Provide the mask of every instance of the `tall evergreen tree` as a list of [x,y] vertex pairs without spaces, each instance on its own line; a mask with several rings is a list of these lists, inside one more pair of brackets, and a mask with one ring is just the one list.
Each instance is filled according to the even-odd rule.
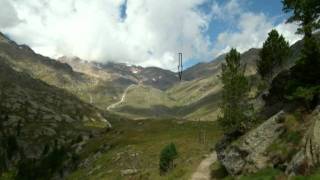
[[318,42],[312,33],[316,30],[320,28],[320,0],[283,0],[284,11],[292,13],[291,17],[288,20],[288,22],[298,22],[300,26],[298,29],[297,33],[304,34],[304,45],[302,51],[302,55],[296,66],[292,67],[291,73],[293,76],[294,80],[288,88],[295,99],[303,99],[310,102],[316,102],[320,90],[320,48]]
[[221,78],[223,85],[223,92],[222,90],[223,95],[221,107],[223,116],[219,118],[219,121],[226,131],[244,131],[247,127],[248,123],[250,122],[248,118],[250,114],[249,113],[250,107],[247,100],[249,89],[249,85],[248,80],[245,76],[245,65],[240,62],[240,53],[236,49],[232,49],[226,56],[226,63],[222,65],[222,71]]
[[267,40],[264,42],[263,47],[259,54],[260,58],[257,63],[258,71],[258,72],[263,79],[267,81],[271,79],[274,74],[275,69],[280,66],[281,67],[284,63],[290,52],[290,48],[288,43],[283,36],[278,34],[277,30],[271,30],[273,31],[269,32]]
[[320,1],[318,0],[282,0],[283,6],[283,10],[287,13],[292,13],[292,14],[287,21],[288,22],[298,22],[300,26],[300,27],[297,32],[306,36],[304,37],[309,37],[309,39],[312,35],[312,32],[320,27],[320,18],[319,20],[320,14]]

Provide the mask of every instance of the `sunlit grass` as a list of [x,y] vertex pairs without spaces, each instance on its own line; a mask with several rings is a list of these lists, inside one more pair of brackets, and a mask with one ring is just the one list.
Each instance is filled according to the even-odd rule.
[[[68,179],[127,179],[120,175],[120,171],[126,169],[135,168],[139,169],[139,173],[132,177],[132,179],[150,179],[154,180],[161,179],[188,179],[193,171],[194,171],[202,159],[204,154],[208,154],[215,143],[222,133],[216,122],[181,122],[170,120],[145,120],[143,121],[117,121],[111,122],[114,127],[113,131],[89,143],[84,152],[86,156],[95,152],[101,144],[109,144],[113,147],[103,154],[87,168],[80,169],[71,175]],[[172,142],[175,143],[179,156],[175,162],[176,168],[164,176],[160,176],[158,166],[160,150],[166,145]],[[138,153],[136,160],[128,155]],[[122,154],[121,158],[117,160],[118,153]]]

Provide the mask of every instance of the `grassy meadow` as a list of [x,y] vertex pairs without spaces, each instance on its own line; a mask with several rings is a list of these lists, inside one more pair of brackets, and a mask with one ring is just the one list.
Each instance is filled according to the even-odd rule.
[[[119,120],[110,122],[114,125],[114,129],[89,143],[85,148],[81,158],[89,156],[97,158],[90,160],[86,167],[80,167],[77,171],[70,175],[68,179],[100,179],[112,180],[123,179],[148,179],[152,180],[163,179],[189,179],[192,173],[197,167],[205,154],[209,154],[215,143],[222,134],[222,133],[216,122],[190,122],[175,120],[144,120],[136,121]],[[162,148],[171,142],[175,143],[179,155],[175,162],[175,169],[163,176],[159,176],[159,156]],[[138,173],[131,176],[121,176],[121,170],[138,169]],[[110,145],[110,149],[101,153],[96,153],[102,144]]]

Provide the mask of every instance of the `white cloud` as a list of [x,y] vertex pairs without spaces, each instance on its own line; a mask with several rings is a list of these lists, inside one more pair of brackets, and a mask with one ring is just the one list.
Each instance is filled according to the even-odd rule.
[[[197,8],[204,0],[130,0],[127,1],[127,16],[125,20],[121,19],[120,10],[121,5],[126,1],[122,0],[97,0],[93,1],[83,0],[32,0],[24,1],[14,0],[10,2],[15,8],[18,17],[24,21],[13,27],[4,26],[0,24],[0,28],[11,37],[20,43],[25,43],[31,46],[36,52],[53,57],[57,57],[63,55],[78,56],[84,59],[100,61],[115,61],[126,62],[130,64],[147,65],[153,65],[165,68],[172,69],[176,68],[176,58],[178,52],[183,52],[185,58],[191,58],[194,56],[203,57],[208,55],[210,42],[203,32],[207,27],[209,21],[208,17],[200,12]],[[0,13],[3,8],[0,7]]]
[[[55,58],[63,55],[76,56],[87,60],[124,62],[131,64],[146,66],[156,66],[176,71],[178,52],[183,52],[185,59],[209,60],[213,57],[234,47],[242,52],[253,47],[260,47],[271,29],[275,28],[281,33],[292,43],[301,38],[295,34],[296,25],[283,23],[277,24],[269,17],[262,13],[256,13],[246,10],[241,0],[230,0],[221,5],[214,0],[211,7],[211,13],[205,14],[196,7],[209,0],[97,0],[92,1],[84,0],[9,0],[0,0],[0,30],[4,32],[19,43],[27,44],[37,52]],[[230,28],[218,34],[216,42],[210,42],[207,31],[210,24],[217,20],[230,24]],[[122,19],[120,8],[127,1],[126,19]]]
[[213,1],[211,8],[211,17],[212,15],[214,19],[221,19],[229,21],[231,20],[243,12],[241,11],[243,11],[240,4],[238,0],[228,0],[230,1],[225,1],[227,2],[223,5],[220,5],[217,1]]
[[276,29],[287,39],[291,45],[302,37],[294,33],[298,26],[295,24],[287,24],[284,22],[277,24],[274,22],[274,18],[267,17],[264,13],[256,13],[245,10],[240,4],[238,0],[231,0],[223,6],[214,3],[212,7],[212,11],[216,18],[221,19],[226,19],[230,22],[236,27],[236,31],[227,31],[218,34],[216,44],[212,52],[217,56],[222,53],[226,53],[228,51],[232,48],[237,48],[238,51],[243,52],[251,48],[256,47],[256,48],[261,47],[266,38],[268,34],[272,29]]
[[237,32],[224,32],[218,35],[217,41],[220,46],[224,47],[224,51],[228,50],[232,47],[237,48],[238,51],[243,52],[253,47],[260,47],[262,43],[266,38],[267,34],[269,31],[273,26],[267,19],[263,14],[244,13],[240,16],[239,21],[237,25],[237,28],[241,31]]
[[0,27],[2,27],[6,28],[14,26],[20,23],[22,21],[17,17],[17,13],[14,8],[9,2],[10,1],[4,0],[0,0],[0,7],[4,7],[5,8],[1,8],[0,13]]
[[284,22],[283,22],[279,24],[274,28],[282,34],[291,45],[298,41],[298,40],[302,39],[302,35],[298,35],[295,33],[298,27],[298,25],[296,24],[290,23],[292,24],[288,24]]

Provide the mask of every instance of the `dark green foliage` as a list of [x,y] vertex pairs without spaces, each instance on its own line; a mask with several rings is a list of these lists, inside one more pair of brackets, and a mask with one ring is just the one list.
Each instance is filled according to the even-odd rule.
[[302,56],[296,65],[291,69],[291,73],[293,80],[288,85],[288,89],[290,90],[288,94],[288,99],[293,100],[298,100],[303,102],[308,108],[312,108],[317,102],[317,97],[320,93],[320,50],[319,45],[314,37],[304,37],[304,46],[302,52]]
[[306,107],[310,109],[311,108],[317,103],[317,95],[320,94],[320,85],[316,85],[314,86],[306,87],[298,86],[293,93],[289,96],[286,97],[290,100],[297,100],[303,102],[305,106]]
[[211,166],[211,174],[210,172],[212,179],[223,179],[227,177],[228,175],[228,173],[225,167],[219,163],[217,162],[212,165]]
[[245,70],[245,65],[241,64],[240,59],[240,53],[238,53],[236,49],[232,49],[226,56],[226,64],[222,64],[222,71],[221,78],[223,85],[222,105],[221,106],[223,116],[219,118],[219,122],[226,131],[243,131],[248,128],[250,122],[249,117],[251,115],[251,108],[248,102],[248,98],[249,86],[248,79],[244,76]]
[[260,52],[260,58],[257,63],[258,71],[261,77],[265,80],[270,80],[272,77],[274,73],[275,68],[277,67],[281,67],[290,53],[290,49],[289,44],[282,35],[278,35],[280,34],[275,30],[272,30],[268,35],[268,39],[264,42],[262,50]]
[[287,136],[285,137],[287,142],[289,142],[295,145],[299,145],[300,141],[301,141],[302,137],[301,133],[294,131],[292,132],[288,132]]
[[310,85],[316,84],[320,82],[320,70],[319,72],[320,66],[320,50],[319,45],[317,41],[314,37],[309,38],[305,36],[304,41],[304,46],[302,50],[302,56],[295,67],[292,70],[292,74],[296,80],[303,84]]
[[299,60],[295,66],[290,70],[291,78],[286,85],[285,89],[286,91],[286,96],[288,100],[303,101],[307,107],[312,108],[316,104],[318,100],[317,98],[320,92],[320,50],[318,41],[313,37],[312,32],[320,28],[320,0],[283,0],[284,10],[286,12],[292,12],[292,16],[288,20],[288,22],[299,22],[300,28],[298,29],[298,33],[304,34],[304,43],[301,56]]
[[7,135],[9,136],[0,137],[0,146],[1,144],[0,153],[0,177],[2,173],[7,171],[8,169],[9,164],[8,164],[10,160],[12,160],[15,155],[19,153],[19,148],[16,137],[12,135]]
[[14,155],[17,151],[18,153],[19,148],[17,142],[17,140],[15,136],[10,136],[6,138],[6,147],[7,151],[8,159],[11,159]]
[[16,176],[16,172],[13,170],[6,172],[2,174],[0,174],[0,179],[3,180],[14,180]]
[[318,42],[312,35],[312,32],[320,28],[320,0],[283,0],[284,10],[286,12],[293,12],[292,16],[288,20],[288,22],[299,22],[300,28],[298,29],[298,33],[304,33],[304,44],[301,57],[297,65],[293,68],[292,73],[295,79],[300,83],[309,85],[312,84],[319,83],[320,75],[320,70],[319,72],[320,64],[320,50]]
[[318,0],[282,0],[283,6],[283,10],[288,13],[292,13],[291,17],[286,21],[289,22],[298,22],[300,26],[300,27],[297,32],[301,34],[305,34],[306,37],[310,37],[312,36],[312,32],[320,27],[320,18],[319,20],[320,14],[320,1]]
[[41,177],[42,173],[41,172],[41,176],[38,171],[37,169],[36,171],[36,161],[32,159],[23,159],[25,160],[21,160],[18,167],[19,170],[18,171],[16,179],[26,180],[31,179],[36,179],[40,177]]
[[264,168],[266,169],[262,169],[255,173],[250,174],[241,176],[236,179],[243,180],[274,180],[279,178],[276,178],[282,174],[283,173],[279,170],[274,168]]
[[17,136],[20,136],[21,132],[21,127],[22,129],[21,123],[22,123],[20,119],[16,128],[16,132]]
[[46,156],[39,160],[23,158],[20,162],[18,166],[17,180],[18,179],[26,180],[33,179],[46,179],[51,178],[54,173],[61,171],[63,167],[62,168],[63,163],[67,158],[67,150],[63,147],[57,148],[59,147],[55,147],[53,151]]
[[171,143],[163,148],[160,155],[159,167],[160,171],[160,175],[161,175],[167,172],[171,169],[174,168],[174,162],[173,164],[174,159],[176,159],[178,155],[178,153],[176,149],[175,144]]

